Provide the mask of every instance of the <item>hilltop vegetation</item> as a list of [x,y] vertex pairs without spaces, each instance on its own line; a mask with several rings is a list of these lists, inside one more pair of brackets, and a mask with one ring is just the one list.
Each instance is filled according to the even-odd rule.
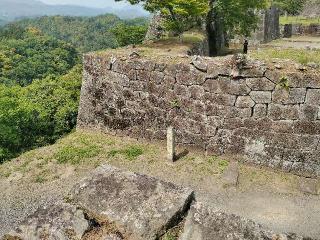
[[139,7],[134,7],[129,5],[116,7],[114,8],[110,7],[106,8],[93,8],[75,5],[49,5],[42,2],[38,0],[0,0],[0,18],[6,21],[14,21],[18,19],[27,18],[32,18],[42,16],[52,16],[56,15],[71,16],[95,16],[103,14],[108,13],[116,14],[122,18],[132,18],[144,16],[148,14]]
[[114,48],[125,45],[141,43],[147,29],[146,19],[137,19],[124,21],[113,15],[105,15],[93,18],[81,17],[65,17],[61,16],[22,20],[0,28],[0,163],[16,156],[22,152],[34,148],[53,143],[63,135],[70,132],[76,125],[82,76],[81,53],[108,48]]
[[[8,25],[1,30],[0,31],[0,36],[2,35],[7,36],[9,32],[14,31],[17,29],[35,28],[39,30],[43,33],[72,44],[80,52],[86,52],[109,48],[115,48],[123,45],[123,40],[120,38],[128,38],[130,43],[140,43],[142,37],[143,39],[147,30],[148,19],[140,18],[129,20],[122,20],[117,16],[109,14],[94,17],[69,17],[63,16],[43,17],[32,19],[25,19]],[[119,29],[125,29],[121,32],[121,36],[115,34],[115,31],[119,31]]]

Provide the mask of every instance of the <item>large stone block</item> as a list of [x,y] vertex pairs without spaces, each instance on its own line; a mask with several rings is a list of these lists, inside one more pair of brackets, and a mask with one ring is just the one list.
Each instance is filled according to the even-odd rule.
[[308,73],[292,72],[290,73],[286,73],[286,77],[288,78],[288,82],[290,87],[299,88],[320,88],[320,86],[319,73],[313,73],[315,72]]
[[254,106],[255,104],[255,103],[250,96],[239,96],[236,101],[236,102],[235,106],[241,108],[250,108]]
[[[232,79],[228,82],[229,81],[224,81],[224,85],[225,84],[227,84],[227,87],[224,88],[226,93],[234,95],[245,95],[249,94],[251,90],[250,89],[246,84],[246,81],[242,79],[236,80],[232,80]],[[223,81],[223,80],[220,79],[220,82]],[[223,83],[219,83],[221,84]]]
[[196,99],[201,99],[203,97],[204,93],[204,88],[202,86],[194,85],[195,86],[190,86],[188,90],[189,90],[191,98]]
[[35,213],[28,217],[13,231],[8,234],[10,236],[14,239],[33,240],[50,239],[68,240],[75,239],[81,239],[84,235],[89,229],[89,221],[85,217],[84,212],[76,207],[66,203],[56,203],[55,205],[48,207],[40,207]]
[[267,91],[253,91],[249,93],[251,98],[254,102],[259,104],[260,103],[271,103],[272,97],[271,92]]
[[315,105],[309,105],[304,104],[300,105],[300,119],[305,119],[311,121],[313,121],[317,119],[318,118],[319,110],[319,106]]
[[284,88],[278,86],[272,95],[272,99],[273,103],[280,104],[299,104],[304,103],[306,95],[306,88],[291,88],[288,90]]
[[267,116],[267,104],[256,104],[253,111],[253,118],[263,118]]
[[320,105],[320,89],[308,89],[307,91],[306,100],[306,104],[313,105]]
[[236,215],[226,213],[210,207],[200,202],[196,202],[192,205],[187,217],[183,232],[179,240],[219,240],[234,239],[241,240],[264,239],[269,239],[267,240],[276,239],[283,240],[287,239],[296,240],[301,240],[303,238],[294,234],[276,234],[269,230],[265,229],[260,225],[252,221]]
[[270,104],[268,110],[268,117],[275,120],[294,120],[299,119],[299,106],[297,105],[287,105],[287,106],[279,104]]
[[179,220],[187,210],[193,198],[193,191],[189,189],[176,186],[171,183],[165,182],[154,178],[139,174],[129,172],[125,172],[111,166],[105,165],[95,170],[91,177],[84,180],[77,185],[71,193],[71,197],[75,203],[101,219],[110,222],[114,222],[120,229],[125,231],[130,237],[130,239],[141,240],[152,240],[157,239],[167,230],[175,225],[177,220]]
[[176,76],[177,83],[183,85],[189,86],[194,85],[202,85],[205,81],[205,76],[204,74],[199,72],[200,71],[192,70],[194,71],[189,70],[191,71],[179,71]]
[[248,78],[246,81],[246,83],[251,90],[256,91],[270,91],[274,90],[275,86],[275,84],[271,81],[265,77],[261,78]]
[[236,96],[227,94],[216,94],[208,93],[206,92],[203,96],[203,100],[206,101],[207,104],[217,105],[230,106],[234,106],[236,101]]

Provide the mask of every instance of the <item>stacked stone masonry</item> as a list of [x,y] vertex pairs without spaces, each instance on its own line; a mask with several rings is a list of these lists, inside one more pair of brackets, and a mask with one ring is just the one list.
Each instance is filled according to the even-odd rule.
[[142,57],[138,54],[119,54],[105,53],[100,55],[96,54],[89,54],[84,57],[84,77],[78,121],[78,128],[97,128],[104,131],[140,138],[165,140],[167,127],[172,125],[177,131],[177,143],[197,147],[212,154],[242,155],[247,162],[266,166],[309,177],[320,177],[320,110],[320,74],[311,68],[300,70],[288,64],[280,68],[251,60],[237,59],[233,57],[217,58],[183,57],[176,59],[168,57]]

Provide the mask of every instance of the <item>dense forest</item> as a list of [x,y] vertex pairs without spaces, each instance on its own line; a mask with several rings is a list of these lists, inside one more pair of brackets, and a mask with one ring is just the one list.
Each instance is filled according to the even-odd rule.
[[90,18],[82,17],[43,17],[36,19],[23,20],[0,27],[0,163],[16,156],[26,150],[52,143],[75,127],[76,123],[81,83],[82,68],[81,63],[81,54],[86,52],[140,43],[144,38],[147,28],[147,19],[122,20],[113,15],[104,15]]

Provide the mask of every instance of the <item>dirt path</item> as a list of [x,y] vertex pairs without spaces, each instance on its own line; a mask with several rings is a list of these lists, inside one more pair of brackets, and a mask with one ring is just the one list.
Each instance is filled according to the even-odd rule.
[[267,47],[272,47],[289,48],[302,49],[306,49],[319,50],[320,48],[320,37],[302,36],[294,36],[291,38],[286,38],[278,40],[273,41],[270,43],[262,45],[263,48]]
[[[188,186],[196,190],[196,195],[198,200],[207,202],[217,209],[236,214],[252,219],[270,229],[279,232],[293,232],[320,240],[320,197],[302,194],[297,187],[298,177],[290,174],[286,174],[266,169],[261,169],[240,165],[240,180],[238,188],[224,188],[221,179],[221,174],[227,166],[226,158],[206,157],[197,152],[191,152],[185,157],[173,164],[168,163],[165,158],[164,146],[160,144],[153,144],[125,138],[120,138],[94,133],[73,133],[55,145],[33,151],[23,155],[12,162],[0,166],[0,237],[17,225],[26,216],[36,210],[38,206],[51,203],[66,196],[73,184],[88,174],[98,165],[102,163],[107,163],[123,169],[147,174],[181,185]],[[67,147],[69,159],[74,159],[71,152],[82,144],[100,150],[92,156],[87,155],[79,162],[59,164],[56,162]],[[141,147],[142,155],[133,158],[122,155],[124,149],[130,149],[131,146]]]

